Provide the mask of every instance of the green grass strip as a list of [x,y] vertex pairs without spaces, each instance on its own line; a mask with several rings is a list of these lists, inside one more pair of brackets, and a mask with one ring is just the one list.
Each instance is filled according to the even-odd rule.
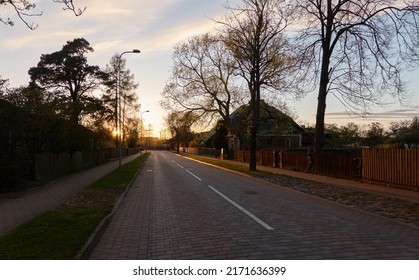
[[207,157],[189,155],[185,155],[185,156],[195,160],[203,162],[217,166],[227,169],[232,170],[243,173],[253,176],[259,177],[264,176],[262,177],[273,175],[273,173],[268,171],[260,170],[253,171],[249,171],[249,167],[237,164],[235,164],[230,161],[221,160],[217,159],[214,159]]
[[103,218],[107,216],[112,210],[116,202],[136,173],[143,165],[149,154],[144,154],[127,164],[103,177],[93,184],[83,190],[75,197],[67,201],[62,205],[39,216],[23,224],[10,233],[0,238],[0,259],[23,260],[51,260],[56,259],[60,260],[73,259],[86,242],[89,237]]

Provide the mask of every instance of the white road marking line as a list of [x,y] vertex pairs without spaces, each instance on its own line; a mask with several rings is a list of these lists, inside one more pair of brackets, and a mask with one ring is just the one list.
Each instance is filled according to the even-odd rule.
[[201,181],[203,180],[188,170],[186,169],[187,172],[194,177],[200,181]]
[[176,162],[176,161],[172,159],[171,161],[180,167],[180,168],[185,169],[182,165]]
[[200,181],[202,181],[202,179],[197,176],[184,167],[175,161],[173,159],[172,162],[177,164],[180,168],[184,169],[191,175]]
[[213,187],[209,185],[208,186],[208,187],[219,195],[230,203],[237,208],[247,215],[262,226],[266,229],[269,230],[273,230],[275,229],[264,222],[252,213],[247,210],[229,198],[219,191]]

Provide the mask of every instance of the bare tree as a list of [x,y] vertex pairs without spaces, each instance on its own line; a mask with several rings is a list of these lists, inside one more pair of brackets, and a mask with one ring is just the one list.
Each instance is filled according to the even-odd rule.
[[252,112],[252,120],[250,138],[250,161],[249,170],[256,170],[256,161],[257,135],[259,126],[260,112],[261,90],[272,89],[280,92],[284,88],[285,75],[288,68],[287,41],[284,35],[284,31],[287,25],[286,17],[284,15],[281,8],[283,1],[273,0],[244,0],[244,6],[239,8],[234,8],[227,6],[228,13],[224,21],[220,23],[224,26],[225,41],[227,46],[234,56],[237,61],[237,72],[246,82],[250,98],[250,105]]
[[[308,82],[302,86],[313,90],[318,86],[318,100],[316,120],[315,143],[315,152],[322,152],[323,146],[326,100],[329,93],[333,94],[348,110],[354,112],[365,111],[369,105],[378,103],[385,94],[396,96],[402,99],[406,93],[402,78],[402,70],[413,65],[419,61],[418,51],[419,41],[419,1],[413,0],[293,0],[288,3],[294,17],[298,34],[296,38],[296,49],[300,51],[301,64],[300,75]],[[307,87],[307,83],[312,85]]]
[[218,35],[208,34],[193,37],[186,42],[182,42],[176,46],[173,55],[173,61],[172,74],[162,94],[163,98],[161,103],[164,108],[169,110],[188,111],[193,112],[210,123],[213,118],[221,117],[228,128],[229,124],[230,110],[235,108],[240,101],[240,90],[234,75],[237,65],[234,59],[227,49],[224,43]]
[[[120,54],[116,53],[112,57],[109,64],[107,64],[104,71],[107,75],[108,79],[105,83],[106,89],[102,97],[102,101],[106,108],[106,112],[105,117],[109,124],[115,123],[115,127],[118,119],[122,119],[122,142],[125,142],[125,139],[130,133],[139,121],[136,115],[140,108],[137,92],[136,91],[139,85],[135,81],[135,77],[126,65],[126,59],[120,58]],[[116,86],[119,80],[119,88],[118,90],[121,103],[117,105]],[[121,105],[120,116],[117,117],[117,112],[116,108]]]
[[[34,23],[30,23],[26,18],[37,16],[41,16],[43,12],[32,12],[36,7],[36,3],[26,0],[0,0],[0,5],[10,6],[14,11],[19,18],[28,28],[32,30],[37,28],[37,25],[34,25]],[[82,9],[76,8],[72,0],[53,0],[53,2],[59,3],[63,5],[63,9],[72,11],[76,16],[80,15],[86,10],[86,6]],[[3,18],[0,13],[0,22],[10,26],[14,26],[14,21],[10,18]]]

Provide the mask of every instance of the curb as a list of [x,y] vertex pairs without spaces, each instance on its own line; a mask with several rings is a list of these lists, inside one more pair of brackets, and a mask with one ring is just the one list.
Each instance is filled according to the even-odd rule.
[[200,160],[188,157],[189,156],[177,155],[179,156],[192,161],[198,162],[202,164],[216,168],[222,170],[235,174],[245,177],[250,178],[255,178],[255,177],[245,173],[227,168],[209,163],[208,163],[204,161],[200,161]]
[[101,221],[90,236],[82,248],[79,252],[74,258],[74,260],[88,260],[93,251],[106,229],[117,210],[131,188],[134,182],[137,178],[142,169],[143,169],[144,165],[139,168],[132,179],[127,185],[125,190],[118,199],[115,204],[110,214],[109,214],[104,218]]

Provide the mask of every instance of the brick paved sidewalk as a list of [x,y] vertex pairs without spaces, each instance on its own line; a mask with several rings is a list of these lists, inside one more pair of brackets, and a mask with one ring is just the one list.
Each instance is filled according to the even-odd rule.
[[[387,186],[383,185],[352,180],[343,179],[331,177],[309,173],[294,171],[290,170],[258,165],[256,169],[270,172],[276,174],[284,175],[301,179],[323,183],[328,185],[332,185],[364,191],[370,192],[411,201],[419,203],[419,192],[414,191],[410,190],[392,187]],[[211,160],[215,160],[227,162],[233,164],[247,167],[250,164],[231,160],[223,160],[211,157],[210,158]],[[209,158],[209,157],[193,155],[195,157]]]
[[[25,192],[19,193],[13,196],[5,197],[0,199],[0,237],[9,232],[19,225],[40,214],[59,205],[76,194],[89,185],[117,168],[119,163],[115,161],[84,171],[77,173],[58,179],[47,184]],[[140,155],[138,154],[122,159],[124,164],[131,161]]]

